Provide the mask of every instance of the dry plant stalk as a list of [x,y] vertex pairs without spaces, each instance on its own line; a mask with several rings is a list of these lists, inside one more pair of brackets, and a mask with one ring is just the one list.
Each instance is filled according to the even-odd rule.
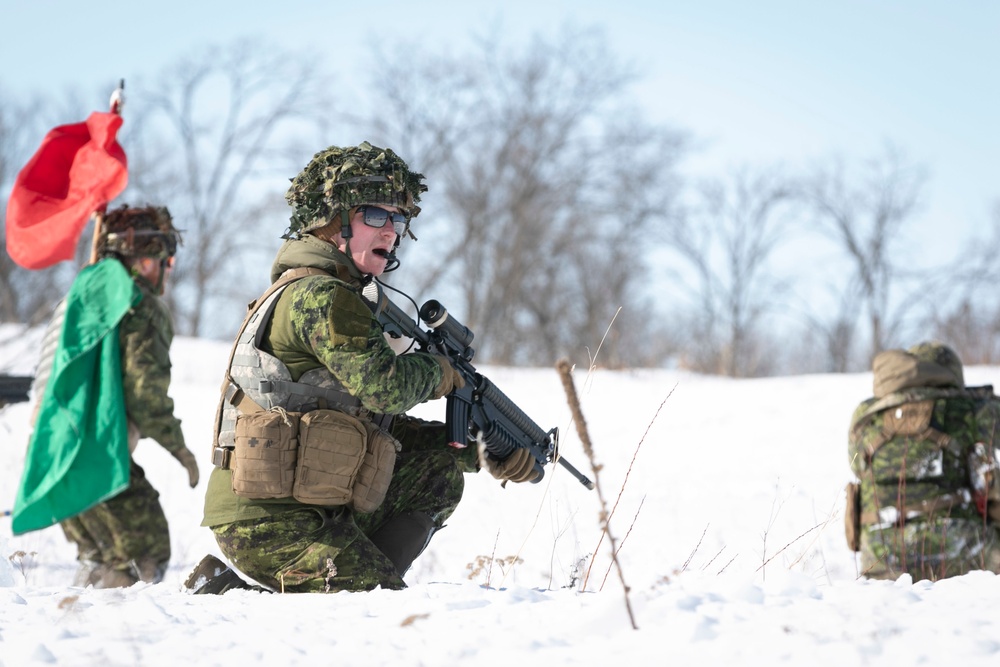
[[[614,505],[607,520],[608,525],[615,514],[620,502],[632,471],[639,452],[652,426],[666,402],[670,397],[676,387],[676,383],[661,403],[636,447],[631,460]],[[604,535],[603,531],[594,552],[595,559],[603,541]],[[585,589],[589,576],[590,568],[588,568],[588,572],[585,578],[583,585]],[[637,517],[638,511],[633,519],[633,525]],[[602,587],[608,576],[606,572]],[[621,547],[621,545],[615,551],[616,555]],[[591,564],[591,569],[593,565],[593,558]],[[610,565],[608,571],[610,573]]]
[[[706,526],[698,541],[686,560],[680,569],[680,573],[686,571],[692,560],[699,549],[703,541],[708,529],[709,525],[707,523]],[[711,562],[709,560],[709,565]]]
[[[616,557],[620,552],[631,533],[634,527],[645,500],[645,495],[639,505],[633,518],[632,522],[618,546],[615,552]],[[603,590],[605,584],[613,566],[612,562],[608,567],[602,580],[599,590]],[[612,510],[609,516],[609,522],[614,515],[617,505],[617,501],[615,506]]]
[[498,529],[490,559],[486,579],[486,588],[489,588],[492,575],[492,567],[494,562],[496,558],[496,550],[499,538],[499,529]]
[[[557,361],[556,368],[560,375],[567,397],[573,420],[576,425],[577,431],[589,460],[594,476],[594,487],[598,495],[601,508],[600,517],[603,532],[607,534],[611,551],[611,556],[623,587],[626,608],[633,629],[638,629],[629,599],[629,587],[626,583],[620,563],[618,559],[615,539],[610,530],[607,504],[604,498],[600,483],[600,467],[596,461],[593,450],[571,374],[572,366],[566,358]],[[586,580],[582,588],[586,588]]]
[[793,539],[772,555],[771,557],[764,559],[760,566],[754,571],[757,572],[762,571],[766,566],[769,563],[797,542],[814,531],[825,527],[829,521],[828,519],[827,521],[821,522],[808,529]]

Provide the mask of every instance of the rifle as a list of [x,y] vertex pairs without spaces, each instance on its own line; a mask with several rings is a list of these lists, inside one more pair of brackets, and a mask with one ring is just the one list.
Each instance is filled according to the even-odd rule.
[[29,392],[34,378],[31,376],[15,376],[3,374],[0,377],[0,408],[12,403],[25,402],[29,400]]
[[385,332],[394,338],[408,337],[417,342],[420,350],[446,356],[465,381],[465,386],[447,394],[446,427],[449,442],[461,447],[467,446],[470,438],[483,443],[487,451],[497,460],[503,461],[518,448],[527,448],[535,458],[535,468],[538,474],[532,483],[538,483],[544,475],[543,467],[554,459],[589,489],[594,489],[594,483],[558,454],[558,427],[545,432],[487,378],[478,372],[471,362],[476,351],[470,346],[474,336],[473,332],[448,314],[447,310],[436,300],[429,300],[419,310],[418,316],[430,329],[424,330],[385,295],[382,284],[372,281],[363,292],[364,297],[374,304],[375,314]]

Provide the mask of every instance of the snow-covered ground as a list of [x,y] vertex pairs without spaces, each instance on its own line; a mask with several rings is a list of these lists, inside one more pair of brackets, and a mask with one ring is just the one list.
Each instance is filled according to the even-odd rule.
[[[600,539],[600,495],[583,487],[560,467],[549,467],[541,484],[501,486],[486,473],[468,476],[463,503],[407,575],[408,590],[287,596],[235,591],[222,596],[191,596],[180,584],[204,553],[220,554],[208,529],[199,527],[208,463],[209,440],[227,344],[179,337],[173,347],[174,396],[189,446],[202,457],[202,485],[190,490],[183,468],[154,442],[144,439],[135,454],[160,494],[171,527],[173,558],[165,582],[119,590],[73,588],[74,552],[57,527],[13,538],[8,517],[0,520],[0,665],[366,665],[516,664],[521,665],[987,665],[1000,660],[1000,578],[982,571],[942,582],[870,582],[857,579],[857,565],[843,538],[843,486],[849,480],[845,437],[852,409],[871,394],[871,374],[822,375],[737,381],[673,371],[587,372],[583,357],[574,378],[600,470],[596,478],[609,512],[620,567],[613,567],[608,539]],[[544,428],[560,427],[563,455],[593,478],[555,369],[482,368],[485,374]],[[28,435],[29,403],[0,410],[0,509],[10,509],[17,489]],[[38,332],[0,326],[0,372],[32,373]],[[1000,367],[966,368],[967,384],[1000,384]],[[443,419],[444,400],[419,406],[416,416]]]

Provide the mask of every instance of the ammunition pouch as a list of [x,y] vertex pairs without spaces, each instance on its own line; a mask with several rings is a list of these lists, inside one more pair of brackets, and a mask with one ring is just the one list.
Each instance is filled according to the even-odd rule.
[[232,468],[232,490],[238,496],[255,499],[291,497],[305,504],[328,506],[348,505],[360,513],[371,513],[381,505],[388,489],[400,445],[390,434],[374,425],[340,411],[323,409],[302,413],[287,412],[279,407],[271,410],[240,414],[237,419],[234,449],[217,448],[214,460],[219,466]]
[[356,511],[366,514],[374,512],[383,502],[392,478],[397,455],[402,445],[386,431],[370,423],[364,423],[368,432],[366,452],[353,486],[351,505]]

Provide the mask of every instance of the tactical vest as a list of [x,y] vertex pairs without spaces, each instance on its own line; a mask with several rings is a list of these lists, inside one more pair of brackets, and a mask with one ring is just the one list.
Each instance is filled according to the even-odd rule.
[[359,400],[347,392],[343,386],[327,368],[322,366],[307,371],[294,382],[288,368],[280,359],[262,349],[263,337],[277,301],[285,289],[293,282],[310,275],[330,275],[322,270],[304,267],[286,271],[259,299],[252,303],[231,353],[216,419],[216,432],[214,440],[213,462],[217,467],[228,468],[232,451],[235,445],[235,427],[237,414],[275,408],[304,413],[319,409],[335,409],[375,423],[384,428],[388,427],[386,415],[373,415],[363,408]]

